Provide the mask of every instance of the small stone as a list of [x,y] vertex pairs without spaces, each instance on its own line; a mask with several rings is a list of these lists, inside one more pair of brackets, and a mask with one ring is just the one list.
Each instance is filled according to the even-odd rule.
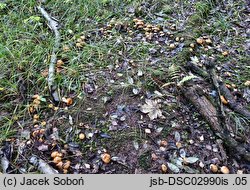
[[133,94],[138,95],[140,91],[140,90],[136,88],[132,88],[134,89],[132,90]]
[[205,166],[203,162],[200,162],[199,165],[201,168],[205,168],[203,167]]
[[133,143],[135,150],[139,150],[139,143],[137,141],[133,141]]
[[206,145],[206,149],[211,150],[212,150],[212,146],[210,145]]
[[194,144],[194,140],[190,139],[189,142],[190,144]]
[[140,77],[144,75],[143,74],[142,70],[138,70],[137,75],[138,76]]
[[149,129],[145,129],[145,133],[150,134],[151,132],[151,130]]
[[88,133],[87,136],[88,139],[92,138],[94,134],[92,133]]
[[201,140],[199,141],[204,141],[204,136],[202,134],[199,139]]
[[216,147],[214,147],[213,150],[213,152],[218,152],[218,148]]
[[79,37],[76,41],[79,43],[83,42],[82,41]]
[[162,133],[161,132],[163,129],[163,127],[160,127],[156,129],[157,134],[158,133]]
[[84,164],[84,165],[86,169],[90,169],[91,165],[90,167],[90,164]]
[[118,78],[119,77],[122,77],[124,75],[121,73],[117,73]]
[[161,145],[160,150],[161,152],[165,152],[166,150],[166,148],[162,146]]
[[243,170],[237,170],[237,174],[243,174]]
[[70,34],[73,34],[74,33],[73,30],[70,29],[69,28],[67,32]]
[[121,118],[120,116],[120,121],[125,121],[126,120],[126,116],[124,114]]

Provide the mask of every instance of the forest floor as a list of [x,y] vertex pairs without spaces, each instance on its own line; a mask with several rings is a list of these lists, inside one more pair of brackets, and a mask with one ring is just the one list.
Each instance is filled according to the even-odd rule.
[[[30,163],[30,158],[34,156],[44,161],[60,173],[203,173],[227,173],[227,168],[229,173],[250,173],[250,164],[240,159],[225,148],[220,140],[213,132],[207,123],[191,104],[184,98],[180,90],[182,83],[196,78],[185,68],[189,61],[203,68],[209,58],[213,57],[216,61],[216,72],[227,85],[236,100],[250,110],[250,38],[250,5],[248,0],[203,1],[197,0],[79,0],[48,1],[42,5],[47,12],[58,21],[61,38],[60,50],[57,54],[55,80],[58,90],[51,95],[47,81],[49,65],[55,37],[46,20],[36,7],[40,2],[33,0],[2,0],[0,4],[0,137],[2,160],[1,173],[40,173],[36,167]],[[249,144],[250,120],[228,109],[225,101],[224,106],[236,126],[231,135],[244,134]],[[208,92],[213,97],[214,89]]]

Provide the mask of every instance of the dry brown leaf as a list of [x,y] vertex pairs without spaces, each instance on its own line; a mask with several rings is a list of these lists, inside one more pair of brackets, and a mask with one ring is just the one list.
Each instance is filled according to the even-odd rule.
[[146,104],[142,105],[140,109],[141,112],[146,113],[147,113],[151,121],[152,120],[162,116],[162,111],[160,109],[160,105],[159,105],[157,100],[151,100],[147,99],[145,100]]

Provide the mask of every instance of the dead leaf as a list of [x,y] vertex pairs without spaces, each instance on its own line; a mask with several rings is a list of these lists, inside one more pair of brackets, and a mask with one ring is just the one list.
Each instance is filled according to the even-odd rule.
[[197,56],[193,56],[195,57],[189,57],[191,58],[191,62],[196,65],[197,64],[199,63],[199,58],[198,60]]
[[183,160],[185,160],[185,162],[192,164],[199,160],[199,158],[193,157],[187,157]]
[[250,87],[250,80],[247,81],[243,84],[248,87],[249,85]]
[[169,169],[175,173],[179,173],[180,170],[179,169],[177,166],[171,163],[167,163]]
[[48,149],[48,145],[45,145],[43,144],[39,146],[38,149],[40,151],[47,151]]
[[152,120],[162,116],[162,111],[160,109],[160,105],[159,105],[157,100],[151,100],[147,99],[145,100],[146,104],[142,105],[140,109],[141,112],[146,113],[147,113],[151,121]]

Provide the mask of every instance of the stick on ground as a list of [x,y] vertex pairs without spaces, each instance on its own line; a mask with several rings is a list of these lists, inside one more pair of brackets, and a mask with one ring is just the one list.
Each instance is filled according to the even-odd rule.
[[51,56],[49,68],[48,73],[48,85],[51,92],[53,85],[54,87],[55,71],[55,67],[57,59],[56,53],[58,52],[60,46],[60,42],[61,38],[58,28],[58,22],[54,20],[44,8],[40,6],[37,6],[38,9],[46,20],[48,21],[48,24],[52,31],[54,32],[55,36],[55,41]]

